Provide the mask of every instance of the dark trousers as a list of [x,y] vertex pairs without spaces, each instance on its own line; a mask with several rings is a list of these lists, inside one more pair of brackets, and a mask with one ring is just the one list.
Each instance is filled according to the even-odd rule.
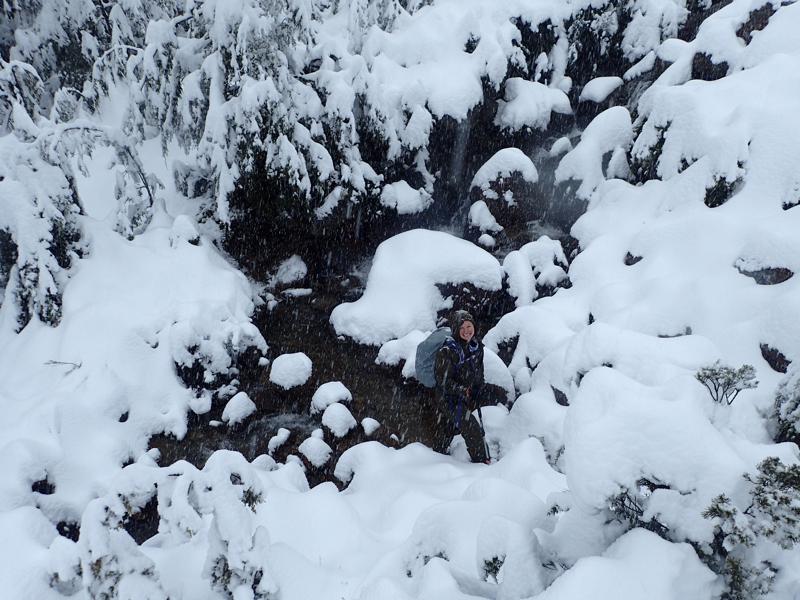
[[446,453],[455,435],[461,434],[464,440],[472,462],[485,462],[488,458],[481,426],[476,417],[467,410],[463,399],[442,396],[437,393],[437,400],[434,408],[437,419],[437,423],[432,447],[436,452]]

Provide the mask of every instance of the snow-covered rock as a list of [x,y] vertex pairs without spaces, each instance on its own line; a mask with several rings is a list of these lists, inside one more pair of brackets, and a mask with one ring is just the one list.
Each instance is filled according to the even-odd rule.
[[350,402],[352,399],[352,395],[342,382],[335,381],[324,383],[317,389],[313,395],[310,407],[310,413],[315,414],[322,412],[329,406],[334,403],[341,402]]
[[503,230],[502,226],[498,224],[495,218],[486,204],[482,199],[472,204],[469,213],[469,221],[471,226],[476,228],[483,232],[497,233]]
[[485,163],[480,167],[473,177],[470,188],[480,188],[485,196],[491,198],[497,198],[496,194],[491,190],[491,184],[501,178],[508,178],[515,174],[519,174],[522,179],[529,183],[536,183],[538,179],[538,172],[530,158],[517,148],[505,148],[497,152]]
[[420,212],[426,209],[432,202],[432,198],[430,194],[423,189],[413,189],[406,181],[400,181],[385,186],[382,191],[380,199],[382,205],[396,210],[398,214],[411,214]]
[[330,319],[338,334],[350,336],[361,343],[376,345],[407,334],[413,330],[433,330],[437,312],[447,304],[435,284],[448,283],[471,283],[480,289],[497,290],[501,288],[501,268],[496,259],[478,246],[445,233],[426,230],[414,230],[400,234],[381,243],[376,252],[363,296],[355,302],[341,304],[332,311]]
[[552,113],[571,114],[572,110],[569,99],[565,92],[559,89],[555,89],[538,82],[525,80],[520,78],[508,78],[505,83],[505,89],[504,100],[498,101],[498,109],[495,121],[500,126],[514,130],[529,127],[533,129],[546,129],[550,121]]
[[302,385],[306,383],[310,377],[312,372],[312,361],[302,352],[297,353],[283,354],[275,358],[272,363],[270,373],[269,380],[273,383],[285,389],[288,389]]
[[381,425],[376,419],[369,417],[365,417],[361,422],[362,429],[363,429],[365,434],[369,437],[379,429]]
[[583,88],[579,97],[579,101],[590,101],[596,103],[604,102],[611,94],[623,84],[623,79],[615,76],[599,77],[588,82]]
[[315,467],[319,468],[325,465],[328,461],[332,453],[330,446],[321,439],[316,437],[309,437],[301,443],[298,449],[303,456]]
[[348,433],[357,426],[357,422],[349,411],[344,405],[337,403],[333,403],[326,408],[322,416],[322,424],[326,427],[338,438],[344,437]]
[[256,406],[245,392],[239,392],[228,401],[222,413],[222,420],[230,425],[234,425],[242,421],[256,411]]
[[275,435],[271,437],[268,443],[268,450],[269,454],[272,454],[279,448],[288,441],[291,434],[291,430],[284,428],[280,428]]

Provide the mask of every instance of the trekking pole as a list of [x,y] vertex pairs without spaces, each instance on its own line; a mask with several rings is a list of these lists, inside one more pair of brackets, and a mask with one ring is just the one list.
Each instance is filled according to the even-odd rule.
[[479,421],[480,426],[487,460],[491,459],[488,443],[486,440],[486,435],[484,426],[482,412],[481,407],[479,404],[477,410],[478,411]]

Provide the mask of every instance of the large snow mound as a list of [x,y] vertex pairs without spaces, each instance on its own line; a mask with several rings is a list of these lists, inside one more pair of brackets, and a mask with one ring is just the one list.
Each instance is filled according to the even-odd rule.
[[338,334],[348,336],[363,344],[379,345],[389,340],[403,336],[414,330],[429,331],[435,327],[437,312],[448,307],[436,284],[471,283],[480,289],[497,290],[501,288],[502,274],[500,265],[491,254],[469,242],[446,233],[419,229],[400,234],[381,243],[376,251],[363,296],[355,302],[341,304],[332,311],[330,320]]

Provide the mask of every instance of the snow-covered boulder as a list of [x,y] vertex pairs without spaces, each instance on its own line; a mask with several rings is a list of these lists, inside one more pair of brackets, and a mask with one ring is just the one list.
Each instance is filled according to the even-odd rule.
[[256,411],[256,406],[245,392],[239,392],[228,401],[222,413],[222,420],[230,425],[234,425],[244,420],[254,412]]
[[[580,142],[561,159],[555,174],[556,182],[562,182],[572,179],[581,182],[577,193],[580,198],[588,199],[591,193],[608,177],[625,177],[628,167],[624,154],[633,142],[633,128],[629,111],[623,106],[609,108],[595,117],[582,133]],[[603,170],[603,158],[608,153],[612,153],[611,161],[607,168],[607,174]]]
[[334,403],[341,402],[350,402],[352,399],[352,393],[339,381],[325,382],[317,389],[313,395],[309,412],[313,415],[324,411],[329,406]]
[[426,209],[432,202],[432,198],[430,194],[423,189],[414,189],[406,181],[401,181],[384,186],[381,193],[380,200],[382,205],[395,210],[401,215],[418,213]]
[[306,383],[310,377],[312,372],[312,362],[308,356],[301,352],[296,353],[284,354],[275,358],[272,364],[269,379],[271,382],[287,390],[302,385]]
[[508,78],[505,83],[505,91],[504,100],[498,101],[498,109],[495,121],[500,126],[514,130],[518,130],[524,127],[543,130],[549,125],[552,113],[571,114],[572,110],[568,96],[562,90],[549,87],[539,82],[525,80],[520,78]]
[[335,437],[340,438],[348,434],[351,430],[357,426],[357,422],[347,408],[343,405],[335,402],[326,408],[322,416],[322,424],[326,427],[333,433]]
[[314,467],[319,468],[323,467],[328,461],[332,453],[332,449],[324,440],[312,436],[303,441],[298,448],[300,452]]
[[498,224],[495,218],[492,214],[485,201],[479,200],[471,205],[469,213],[469,225],[483,232],[497,233],[503,230],[502,226]]
[[279,448],[286,443],[291,435],[291,430],[284,428],[279,428],[279,429],[274,436],[272,436],[268,442],[268,453],[271,455]]
[[583,102],[588,101],[596,103],[604,102],[611,94],[623,84],[622,78],[614,76],[600,77],[590,80],[583,88],[579,97],[579,101]]
[[371,436],[380,428],[381,424],[375,419],[370,417],[366,417],[361,421],[361,425],[364,432],[369,438]]
[[501,286],[501,268],[496,259],[484,250],[471,243],[443,232],[418,229],[402,233],[381,243],[376,252],[363,296],[355,302],[341,304],[332,311],[330,320],[338,334],[350,336],[360,343],[376,345],[407,334],[413,330],[430,331],[435,327],[437,312],[448,305],[436,285],[450,283],[470,283],[478,288],[491,291],[499,290]]
[[538,297],[539,292],[537,288],[553,288],[568,279],[566,271],[567,265],[567,260],[560,242],[551,239],[547,236],[543,236],[532,242],[526,244],[518,250],[514,250],[507,255],[503,263],[503,269],[506,274],[509,292],[516,299],[516,306],[529,304]]
[[512,176],[517,175],[526,183],[533,184],[538,181],[538,172],[530,158],[517,148],[505,148],[497,152],[478,169],[471,182],[470,189],[476,188],[480,189],[483,196],[490,199],[499,199],[497,187],[502,187],[504,180],[509,180]]

